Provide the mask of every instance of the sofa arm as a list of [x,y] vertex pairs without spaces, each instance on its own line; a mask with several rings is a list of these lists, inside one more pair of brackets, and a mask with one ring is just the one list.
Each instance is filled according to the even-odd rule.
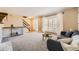
[[64,50],[65,51],[72,51],[74,49],[70,49],[73,47],[72,46],[67,44],[63,42],[61,42],[62,47]]
[[79,47],[74,46],[66,44],[67,43],[60,42],[62,46],[62,47],[64,50],[65,51],[79,51]]
[[59,39],[56,41],[62,42],[68,44],[69,44],[73,41],[72,40],[71,38],[66,38],[64,39]]

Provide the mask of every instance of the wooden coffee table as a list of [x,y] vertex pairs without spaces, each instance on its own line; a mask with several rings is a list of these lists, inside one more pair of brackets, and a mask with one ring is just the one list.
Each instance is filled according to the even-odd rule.
[[44,39],[48,39],[54,37],[51,35],[57,35],[57,33],[51,32],[46,32],[42,34],[43,39],[42,37],[43,41]]

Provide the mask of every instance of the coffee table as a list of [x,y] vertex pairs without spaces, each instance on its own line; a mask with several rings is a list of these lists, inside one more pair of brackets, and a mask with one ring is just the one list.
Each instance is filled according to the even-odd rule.
[[55,37],[53,35],[57,36],[57,33],[51,32],[46,32],[42,34],[42,40],[48,39],[52,39],[52,37]]

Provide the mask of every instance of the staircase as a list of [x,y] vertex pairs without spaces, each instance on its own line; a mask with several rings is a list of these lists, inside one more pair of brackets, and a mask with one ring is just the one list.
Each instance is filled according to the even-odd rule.
[[24,20],[23,21],[23,26],[28,29],[29,32],[30,30],[30,24],[28,23]]
[[3,18],[9,14],[1,12],[0,13],[0,23],[2,23]]

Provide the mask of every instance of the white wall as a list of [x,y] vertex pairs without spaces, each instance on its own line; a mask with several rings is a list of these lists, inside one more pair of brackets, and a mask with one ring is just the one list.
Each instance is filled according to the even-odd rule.
[[79,7],[78,9],[78,31],[79,29]]
[[8,14],[7,18],[5,17],[3,21],[5,27],[10,27],[12,23],[15,27],[17,27],[23,26],[23,24],[22,17],[20,16]]
[[57,24],[58,22],[57,28],[58,26],[58,36],[62,30],[63,32],[63,13],[58,13],[57,16],[58,20]]
[[2,35],[3,31],[2,33],[2,27],[5,25],[1,24],[0,25],[0,44],[2,40]]
[[43,17],[43,22],[42,27],[43,25],[42,30],[43,32],[48,31],[48,24],[47,26],[48,22],[48,21],[46,17]]
[[37,31],[38,31],[38,17],[35,17],[34,20],[34,30]]
[[0,26],[0,44],[2,40],[2,28]]

